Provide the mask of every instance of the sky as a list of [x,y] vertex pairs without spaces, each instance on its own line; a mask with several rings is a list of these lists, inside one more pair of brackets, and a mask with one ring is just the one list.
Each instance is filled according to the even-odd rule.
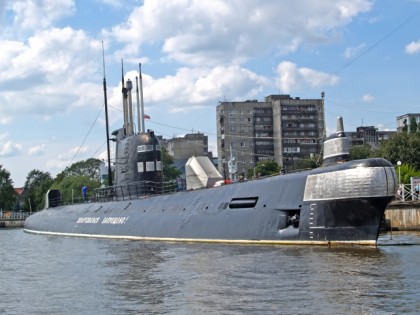
[[396,130],[396,117],[408,113],[420,113],[420,0],[129,0],[0,0],[0,166],[9,171],[15,187],[22,187],[29,172],[36,169],[55,176],[73,163],[90,158],[106,159],[106,139],[103,80],[106,76],[110,132],[122,127],[121,60],[124,60],[124,77],[135,82],[140,62],[142,66],[145,112],[152,118],[146,121],[146,127],[167,139],[193,132],[204,132],[209,138],[209,148],[217,157],[216,132],[216,106],[222,101],[264,100],[270,94],[289,94],[293,97],[318,98],[324,90],[327,134],[335,131],[337,116],[343,116],[345,131],[353,131],[360,126],[374,126],[380,130]]

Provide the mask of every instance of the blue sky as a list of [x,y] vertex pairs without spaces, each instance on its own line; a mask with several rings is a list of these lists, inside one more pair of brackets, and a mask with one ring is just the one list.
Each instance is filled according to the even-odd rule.
[[102,81],[102,41],[105,48],[106,74],[108,85],[108,99],[111,131],[122,127],[121,74],[121,58],[124,59],[125,79],[135,80],[138,63],[142,62],[145,110],[151,117],[145,126],[168,138],[191,132],[205,132],[209,137],[209,147],[216,155],[216,107],[219,101],[263,100],[266,95],[282,93],[301,98],[319,98],[321,92],[325,91],[327,134],[334,131],[337,116],[343,116],[346,131],[352,131],[359,126],[374,126],[382,130],[396,130],[396,116],[420,112],[420,1],[410,0],[195,0],[1,0],[0,5],[0,164],[9,171],[16,187],[22,186],[30,170],[38,169],[54,176],[72,163],[92,157],[105,159],[106,155]]

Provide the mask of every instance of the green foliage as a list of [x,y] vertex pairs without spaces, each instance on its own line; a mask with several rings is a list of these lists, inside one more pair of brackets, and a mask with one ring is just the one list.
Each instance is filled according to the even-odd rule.
[[96,179],[92,179],[87,176],[74,175],[66,177],[60,181],[54,182],[51,188],[60,190],[62,197],[63,203],[67,203],[80,202],[82,199],[82,194],[81,190],[84,185],[88,188],[88,197],[92,196],[93,190],[100,187],[100,182]]
[[420,177],[420,171],[418,171],[414,168],[411,166],[407,164],[403,164],[400,166],[395,165],[395,169],[397,173],[397,176],[400,177],[402,185],[403,184],[411,184],[411,177]]
[[28,174],[26,179],[25,186],[29,191],[25,201],[24,210],[28,211],[32,210],[33,211],[37,211],[43,209],[45,205],[45,195],[50,188],[53,181],[51,177],[50,173],[34,169]]
[[375,151],[373,155],[377,157],[382,157],[388,160],[395,165],[400,161],[404,164],[410,165],[412,167],[417,170],[420,170],[420,133],[409,133],[401,132],[403,133],[398,133],[393,137],[385,141],[381,142],[379,149]]
[[311,169],[319,167],[318,161],[318,157],[314,158],[310,158],[309,157],[305,158],[297,159],[294,166],[294,169],[298,170]]
[[408,128],[407,119],[404,119],[403,122],[402,132],[405,133],[407,133],[408,132]]
[[415,133],[418,129],[418,125],[416,121],[415,117],[412,117],[410,123],[410,132]]
[[[256,164],[255,171],[256,176],[265,176],[270,175],[279,174],[280,170],[280,168],[277,162],[273,160],[268,160],[264,161],[261,161]],[[250,169],[252,170],[248,170],[248,177],[252,177],[254,172],[254,170]]]
[[163,180],[166,181],[170,181],[176,179],[181,176],[181,171],[177,168],[175,167],[173,159],[171,155],[167,152],[166,148],[162,148],[162,153],[163,173]]
[[349,154],[350,160],[352,160],[363,159],[371,157],[373,153],[373,151],[370,145],[366,144],[362,145],[352,146],[349,150]]
[[10,173],[0,165],[0,210],[13,210],[15,206],[17,197],[15,191],[13,187],[13,182],[11,178],[10,177]]
[[91,180],[99,180],[100,176],[100,167],[105,164],[102,160],[91,158],[86,160],[77,162],[68,167],[66,167],[64,171],[57,175],[56,180],[58,183],[65,178],[71,176],[83,176],[88,178]]

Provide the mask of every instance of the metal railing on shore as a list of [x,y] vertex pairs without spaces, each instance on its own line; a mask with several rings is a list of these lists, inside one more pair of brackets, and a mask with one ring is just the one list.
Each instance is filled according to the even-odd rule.
[[4,211],[0,211],[0,220],[24,220],[34,212],[22,212]]
[[413,188],[411,184],[400,184],[396,194],[396,198],[394,198],[398,201],[419,201],[419,193],[416,192],[414,186]]

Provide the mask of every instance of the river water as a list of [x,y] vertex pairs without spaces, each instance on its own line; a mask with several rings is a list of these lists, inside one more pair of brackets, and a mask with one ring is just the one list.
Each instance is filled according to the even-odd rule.
[[0,314],[420,314],[420,233],[395,233],[381,236],[379,247],[357,247],[337,248],[301,246],[257,246],[175,243],[73,238],[25,234],[22,229],[1,229],[0,234]]

